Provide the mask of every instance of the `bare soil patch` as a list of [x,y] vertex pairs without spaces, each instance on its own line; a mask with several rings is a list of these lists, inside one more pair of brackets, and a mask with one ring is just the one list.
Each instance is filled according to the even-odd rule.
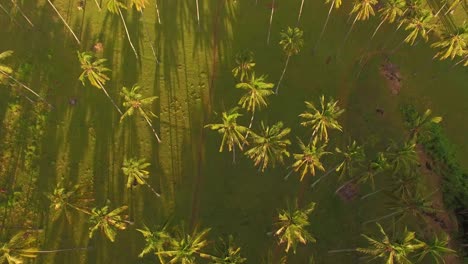
[[399,94],[400,90],[402,86],[402,79],[401,74],[399,68],[396,64],[391,63],[389,59],[388,58],[380,65],[379,70],[380,74],[386,79],[388,87],[390,88],[392,94],[396,95]]

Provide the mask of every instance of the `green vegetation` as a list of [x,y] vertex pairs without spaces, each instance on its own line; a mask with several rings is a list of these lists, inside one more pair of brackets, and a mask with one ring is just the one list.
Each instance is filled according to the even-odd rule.
[[[466,228],[463,224],[468,205],[468,177],[464,161],[468,156],[466,112],[466,67],[468,63],[467,5],[465,1],[360,0],[352,2],[276,1],[178,1],[114,0],[96,1],[9,0],[0,4],[1,41],[0,53],[0,263],[182,263],[186,264],[267,263],[392,263],[462,263],[465,255]],[[105,96],[90,89],[86,85],[102,90]]]

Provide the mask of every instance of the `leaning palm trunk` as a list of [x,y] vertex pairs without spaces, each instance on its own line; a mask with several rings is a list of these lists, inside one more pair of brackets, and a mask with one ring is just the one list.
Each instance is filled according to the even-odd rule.
[[107,91],[99,80],[97,80],[97,84],[98,83],[100,87],[111,102],[120,114],[121,115],[123,115],[122,111],[120,109],[116,104],[112,98],[110,96]]
[[161,141],[151,122],[149,119],[146,115],[147,114],[143,114],[143,116],[145,120],[152,130],[154,135],[155,135],[156,139],[157,139],[158,143],[161,143]]
[[278,94],[279,88],[282,81],[284,77],[291,55],[288,55],[283,71],[279,80],[278,83],[275,93],[276,94]]
[[68,248],[64,249],[48,250],[36,250],[32,252],[34,253],[54,253],[58,252],[75,251],[84,250],[88,250],[92,247],[81,247],[79,248]]
[[312,188],[314,188],[323,178],[327,176],[332,172],[336,170],[340,165],[341,164],[337,164],[337,165],[328,171],[323,175],[320,177],[309,186]]
[[[150,47],[152,51],[152,53],[157,63],[159,63],[158,60],[155,50],[154,46],[151,39],[149,37],[149,32],[145,26],[143,22],[143,26],[142,27],[144,28],[146,36],[148,36],[148,41],[150,45]],[[142,17],[143,15],[143,11],[141,11]],[[158,18],[159,20],[159,16],[158,14]]]
[[161,24],[160,15],[159,9],[158,6],[157,0],[155,0],[155,6],[157,15],[158,23],[159,24]]
[[200,26],[200,22],[199,9],[199,0],[196,0],[196,5],[197,19],[198,26]]
[[0,69],[0,73],[12,80],[16,83],[20,85],[21,87],[25,88],[25,89],[33,94],[43,101],[50,105],[46,100],[33,90],[24,84],[13,77],[7,73],[1,70]]
[[158,197],[160,197],[160,194],[150,185],[145,181],[145,185]]
[[369,220],[363,223],[363,225],[374,222],[380,221],[396,215],[401,214],[401,211],[395,211],[397,212],[393,212],[389,214],[375,219]]
[[353,22],[349,30],[346,35],[342,45],[342,49],[344,47],[346,43],[348,38],[349,38],[350,34],[351,33],[358,18],[357,14],[356,17]]
[[0,5],[0,9],[2,9],[5,13],[15,25],[19,25],[18,24],[14,18],[6,8],[1,4]]
[[271,7],[271,12],[269,26],[267,38],[267,44],[269,44],[270,40],[271,30],[272,22],[274,14],[275,8],[275,0],[273,0]]
[[127,38],[136,57],[136,59],[138,59],[138,55],[134,46],[131,40],[131,39],[126,23],[120,8],[118,8],[119,14],[124,26],[125,31],[127,36]]
[[98,1],[99,0],[95,0],[95,2],[97,6],[99,11],[101,11],[102,10],[100,5]]
[[51,1],[52,0],[47,0],[48,2],[60,18],[67,28],[71,33],[77,42],[79,45],[80,43],[80,41],[76,35],[66,21],[59,12]]
[[383,19],[379,24],[375,30],[372,36],[371,35],[371,40],[372,40],[382,25],[383,25],[386,20],[387,19]]
[[321,39],[322,38],[327,26],[331,13],[335,4],[335,0],[333,0],[332,4],[331,2],[331,6],[330,8],[324,25],[318,39],[317,38],[317,42],[314,49],[315,51],[315,49],[318,45]]
[[34,25],[31,21],[24,13],[20,7],[18,5],[16,1],[17,0],[11,0],[11,1],[13,4],[18,10],[25,20],[33,27],[34,27]]
[[304,0],[302,0],[301,3],[300,9],[299,12],[298,19],[297,23],[299,23],[302,13],[303,10]]
[[242,149],[244,146],[247,142],[248,136],[250,135],[251,127],[252,127],[255,115],[255,111],[253,111],[252,114],[249,126],[248,125],[248,130],[245,137],[244,141],[242,145]]
[[434,16],[435,17],[437,17],[439,14],[447,4],[448,2],[448,0],[447,0],[436,13]]

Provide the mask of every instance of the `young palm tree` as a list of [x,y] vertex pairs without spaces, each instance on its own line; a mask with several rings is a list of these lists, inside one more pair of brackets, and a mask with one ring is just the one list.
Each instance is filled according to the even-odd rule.
[[6,242],[0,243],[0,263],[17,264],[21,264],[25,262],[25,259],[33,259],[37,257],[38,251],[36,247],[32,246],[36,241],[36,236],[25,231],[20,231]]
[[340,172],[339,179],[343,179],[345,175],[346,176],[350,177],[352,172],[357,168],[355,167],[360,167],[365,160],[366,156],[363,147],[357,144],[355,140],[352,143],[347,145],[345,149],[342,150],[338,148],[335,149],[335,151],[343,156],[342,162],[338,166],[336,169],[337,172]]
[[90,213],[90,217],[89,221],[91,225],[89,229],[89,236],[91,239],[99,228],[111,242],[115,242],[116,230],[125,230],[130,223],[127,219],[129,215],[123,215],[123,213],[129,206],[122,206],[113,210],[109,212],[109,201],[104,207],[98,208],[94,207]]
[[303,35],[303,31],[297,27],[293,28],[289,27],[287,29],[282,31],[280,34],[281,39],[279,43],[283,50],[287,58],[286,59],[285,65],[277,86],[275,93],[278,94],[278,92],[281,82],[284,77],[289,61],[290,57],[299,53],[301,49],[304,45]]
[[358,179],[358,183],[365,183],[370,182],[372,189],[375,189],[375,176],[386,171],[387,170],[391,167],[389,162],[386,156],[383,152],[379,152],[376,158],[369,163],[367,172],[362,174]]
[[131,40],[131,39],[125,20],[122,13],[121,9],[127,9],[127,8],[123,3],[118,0],[109,0],[107,3],[107,9],[110,13],[117,14],[119,15],[123,23],[127,38],[134,53],[136,58],[138,59],[138,54]]
[[322,146],[317,146],[317,141],[315,138],[312,143],[309,143],[306,147],[300,139],[299,141],[299,146],[303,152],[297,154],[293,154],[295,161],[292,166],[295,172],[301,171],[301,176],[300,181],[302,181],[306,174],[310,173],[313,176],[315,176],[315,170],[316,168],[322,171],[326,171],[321,161],[320,162],[321,157],[327,154],[332,154],[329,152],[325,152],[326,144],[325,142]]
[[309,218],[310,214],[314,211],[316,204],[312,202],[308,204],[305,208],[298,208],[297,200],[292,208],[288,203],[287,209],[285,211],[284,209],[280,211],[278,216],[278,220],[275,224],[276,228],[275,235],[279,238],[278,244],[282,244],[286,243],[285,253],[289,251],[292,247],[293,252],[296,253],[297,244],[300,243],[305,244],[308,242],[316,243],[316,239],[305,229],[310,225]]
[[449,248],[448,244],[449,242],[449,238],[445,232],[442,238],[443,239],[439,239],[437,235],[428,243],[423,241],[423,245],[421,253],[419,255],[418,262],[420,262],[426,258],[426,256],[431,256],[435,263],[440,264],[440,263],[445,264],[445,260],[444,257],[445,255],[454,254],[457,252],[456,251]]
[[197,260],[199,257],[204,258],[212,258],[213,256],[202,252],[208,244],[206,237],[210,229],[205,229],[200,232],[198,232],[196,228],[191,234],[187,233],[183,227],[179,227],[175,232],[175,236],[170,238],[168,249],[169,250],[158,252],[155,254],[164,258],[170,258],[169,263],[174,263],[189,264],[198,263]]
[[403,143],[404,144],[400,146],[393,142],[387,149],[390,162],[393,168],[393,173],[411,173],[415,171],[419,162],[415,147],[415,144],[411,142],[407,142]]
[[392,184],[392,188],[391,190],[392,194],[403,199],[408,199],[412,196],[416,189],[416,184],[418,180],[419,179],[423,177],[420,175],[414,174],[410,174],[400,173],[398,174],[394,174],[392,178],[393,183]]
[[249,126],[248,128],[251,129],[253,122],[256,110],[259,110],[268,105],[266,98],[273,94],[272,88],[274,87],[274,83],[266,83],[266,77],[263,75],[257,78],[253,72],[250,79],[248,82],[242,82],[237,84],[235,88],[246,90],[246,92],[240,99],[238,103],[241,107],[245,109],[252,114]]
[[357,20],[361,21],[368,20],[370,17],[375,15],[374,6],[379,2],[376,0],[355,0],[354,5],[350,15],[356,13],[355,18],[347,34],[343,43],[343,45],[345,44]]
[[33,94],[40,99],[47,103],[47,101],[37,93],[33,90],[12,76],[13,70],[10,66],[1,63],[1,61],[13,55],[13,51],[9,50],[5,51],[0,53],[0,84],[2,84],[7,78],[13,81]]
[[379,10],[381,18],[381,21],[375,30],[371,38],[372,40],[382,25],[386,22],[390,23],[391,24],[404,15],[406,8],[406,1],[404,0],[389,0],[385,1],[384,6]]
[[458,28],[455,33],[449,33],[445,31],[444,32],[441,40],[432,44],[431,47],[438,48],[443,49],[437,53],[434,58],[438,57],[441,61],[442,60],[449,58],[452,60],[457,56],[463,56],[464,52],[468,46],[468,24],[465,23],[462,27]]
[[414,192],[408,196],[404,197],[399,197],[390,194],[391,202],[388,204],[388,208],[394,213],[390,214],[393,216],[398,216],[398,220],[405,218],[410,216],[418,220],[425,220],[427,216],[436,212],[440,210],[435,209],[432,202],[428,197],[423,197],[419,192]]
[[283,123],[279,122],[272,126],[265,126],[262,121],[261,126],[262,130],[260,135],[252,133],[253,137],[252,147],[244,153],[254,161],[254,165],[259,167],[263,172],[269,164],[274,168],[277,162],[283,164],[284,162],[284,157],[289,157],[290,153],[287,151],[287,147],[291,144],[290,140],[286,138],[289,134],[291,130],[290,128],[283,128]]
[[156,253],[165,251],[171,238],[169,234],[166,229],[167,225],[165,225],[161,228],[159,228],[155,231],[151,230],[146,226],[142,229],[137,229],[143,236],[145,240],[145,247],[139,255],[140,259],[141,258],[150,253],[152,253],[158,256],[160,263],[164,263],[164,260],[161,255],[159,255]]
[[55,6],[52,2],[51,0],[47,0],[50,5],[54,10],[62,21],[67,28],[73,36],[79,45],[80,44],[81,44],[79,39],[63,17],[62,16]]
[[356,250],[369,256],[373,259],[382,259],[382,261],[386,263],[403,264],[407,264],[412,263],[409,258],[409,255],[422,247],[422,243],[415,238],[415,232],[410,232],[405,228],[404,232],[399,237],[395,238],[389,237],[380,224],[376,223],[382,236],[381,238],[373,238],[369,236],[363,234],[362,236],[368,241],[369,245],[367,248],[357,248]]
[[89,215],[89,213],[85,208],[88,203],[94,199],[85,198],[85,189],[82,185],[76,184],[71,188],[67,188],[63,187],[63,183],[61,180],[54,189],[53,193],[47,193],[46,196],[51,201],[50,208],[51,219],[54,223],[61,215],[65,215],[67,221],[70,223],[72,215],[70,213],[69,208],[71,208],[84,213]]
[[404,39],[404,42],[408,43],[411,45],[413,45],[416,39],[420,36],[427,42],[429,37],[429,32],[434,29],[434,25],[432,24],[431,23],[432,17],[431,13],[427,12],[425,12],[409,19],[405,19],[404,21],[407,25],[406,24],[405,30],[410,31],[409,35]]
[[239,108],[235,107],[226,112],[222,112],[222,123],[218,124],[211,124],[205,125],[205,128],[210,128],[210,129],[218,131],[218,133],[223,135],[222,141],[219,149],[219,153],[223,151],[225,145],[227,145],[228,151],[233,153],[233,161],[235,161],[235,150],[237,146],[241,150],[243,150],[243,143],[245,142],[245,138],[244,134],[248,133],[249,128],[237,124],[237,118],[243,115],[238,112]]
[[132,159],[125,159],[122,168],[124,175],[127,176],[127,183],[125,187],[130,188],[135,185],[145,185],[158,197],[160,197],[160,194],[154,190],[154,188],[147,183],[146,179],[150,178],[149,177],[149,172],[145,169],[151,165],[151,164],[147,162],[144,158],[142,159],[136,159],[130,158]]
[[333,8],[337,9],[341,6],[342,2],[342,0],[325,0],[325,4],[327,4],[331,2],[330,8],[328,12],[326,20],[321,32],[317,40],[315,47],[316,48],[321,39],[322,38],[327,26]]
[[245,81],[250,79],[251,75],[256,64],[253,57],[253,52],[249,51],[245,51],[237,53],[235,58],[236,66],[232,70],[234,77],[239,77],[240,82],[245,82]]
[[102,90],[117,110],[122,116],[122,113],[119,107],[115,103],[107,91],[104,86],[106,82],[110,78],[105,74],[111,70],[107,68],[103,64],[108,60],[104,59],[98,59],[94,57],[91,53],[86,52],[78,53],[78,58],[81,64],[81,68],[83,71],[79,77],[79,79],[82,83],[84,87],[85,83],[85,79],[87,79],[91,85],[97,88]]
[[139,92],[140,87],[135,83],[130,90],[125,87],[123,87],[120,93],[124,100],[123,105],[127,109],[120,119],[120,123],[127,117],[132,116],[136,111],[144,118],[146,122],[152,130],[155,137],[160,144],[161,140],[156,132],[150,119],[150,116],[157,117],[151,110],[144,108],[151,107],[153,101],[159,97],[155,96],[144,98]]
[[320,98],[320,108],[318,108],[311,102],[305,102],[307,108],[312,111],[306,111],[298,116],[306,120],[300,124],[303,126],[311,127],[312,131],[312,136],[321,140],[328,142],[328,129],[333,129],[337,130],[342,131],[342,126],[338,123],[337,119],[343,114],[344,110],[337,105],[339,101],[335,101],[331,98],[327,103],[324,97],[323,94]]
[[427,109],[422,116],[418,113],[416,111],[414,116],[410,117],[408,124],[410,131],[410,142],[416,143],[418,138],[420,134],[426,132],[428,129],[430,125],[439,123],[442,121],[442,117],[438,116],[433,117],[431,116],[432,112],[431,109]]
[[241,250],[242,249],[234,244],[234,239],[232,235],[229,235],[227,239],[221,239],[220,243],[217,244],[215,249],[216,249],[217,256],[212,258],[212,262],[209,263],[213,264],[241,264],[246,262],[246,258],[242,257],[240,252]]

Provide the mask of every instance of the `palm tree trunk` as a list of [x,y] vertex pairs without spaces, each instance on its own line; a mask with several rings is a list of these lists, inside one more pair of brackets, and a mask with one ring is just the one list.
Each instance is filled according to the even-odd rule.
[[127,38],[136,57],[136,59],[138,59],[138,55],[134,46],[131,40],[129,32],[125,21],[122,13],[120,8],[118,8],[119,14],[124,26],[125,31],[127,36]]
[[250,134],[250,130],[252,126],[255,114],[255,111],[253,111],[252,114],[249,126],[248,125],[248,130],[246,134],[246,136],[242,145],[242,149],[243,148],[247,141],[248,137]]
[[358,18],[357,14],[356,17],[353,22],[348,32],[347,33],[342,45],[342,49],[345,46],[346,42],[349,37],[351,32],[352,32],[352,28],[353,29],[356,22]]
[[2,9],[8,16],[12,22],[16,25],[18,25],[18,24],[14,18],[5,7],[1,4],[0,5],[0,9]]
[[107,91],[99,80],[97,80],[98,83],[100,87],[104,92],[105,94],[117,110],[120,114],[121,115],[123,115],[122,111],[120,109],[116,104],[112,98],[110,96]]
[[371,38],[371,40],[372,40],[380,28],[386,20],[387,19],[383,19],[379,24],[375,31],[374,32]]
[[338,188],[336,189],[335,194],[336,194],[343,188],[348,184],[351,183],[357,179],[354,178],[352,179],[347,181]]
[[302,0],[301,3],[300,9],[299,12],[298,19],[297,23],[299,23],[302,13],[303,10],[304,0]]
[[97,6],[99,11],[101,11],[102,10],[100,5],[98,1],[96,0],[95,1],[95,2]]
[[88,250],[92,248],[90,247],[83,247],[79,248],[68,248],[64,249],[48,250],[39,250],[33,252],[35,253],[53,253],[60,252],[71,251],[84,250]]
[[80,43],[80,41],[76,35],[66,21],[61,15],[54,5],[51,1],[52,0],[47,0],[48,2],[54,10],[58,15],[62,21],[71,33],[77,42],[79,45]]
[[198,26],[200,26],[200,22],[199,9],[199,0],[196,0],[196,5],[197,19]]
[[314,50],[315,50],[319,43],[324,33],[328,23],[330,16],[331,13],[335,4],[335,0],[333,0],[332,4],[331,2],[331,6],[330,8],[324,25],[318,39],[317,38],[317,42],[314,48]]
[[383,191],[383,189],[381,189],[376,191],[375,191],[365,195],[360,198],[360,200],[363,200],[371,196]]
[[155,190],[152,186],[145,182],[145,185],[149,188],[150,188],[151,191],[158,197],[160,197],[160,194],[156,191]]
[[340,164],[339,162],[335,167],[326,172],[325,174],[320,177],[314,182],[309,186],[312,188],[314,188],[316,184],[318,184],[321,180],[323,178],[330,174],[332,172],[336,170]]
[[33,27],[34,27],[34,25],[31,21],[24,13],[18,5],[16,1],[17,0],[11,0],[11,1],[13,4],[18,10],[25,20]]
[[[156,54],[154,46],[151,39],[149,37],[149,33],[147,29],[144,24],[143,22],[142,25],[143,23],[142,27],[143,27],[145,31],[145,35],[148,37],[148,41],[150,45],[150,47],[152,51],[152,53],[157,63],[158,63],[158,59]],[[143,11],[141,11],[142,17],[143,15]]]
[[328,252],[329,254],[332,253],[349,252],[354,252],[357,250],[355,249],[341,249],[339,250],[329,250]]
[[275,93],[277,96],[279,88],[282,81],[284,77],[291,55],[288,55],[283,71],[279,80],[278,83]]
[[393,216],[402,213],[399,211],[395,211],[397,212],[394,212],[390,214],[374,219],[364,222],[363,225],[373,222],[379,221]]
[[42,97],[37,93],[30,88],[13,77],[7,73],[1,70],[0,69],[0,73],[12,80],[16,83],[30,92],[46,103],[50,106],[50,104]]
[[270,40],[271,30],[272,22],[275,9],[275,0],[273,0],[272,3],[271,8],[271,12],[269,26],[267,38],[267,44],[269,44]]
[[445,2],[441,7],[436,13],[434,16],[435,17],[437,17],[442,10],[447,4],[449,0],[446,0]]
[[449,13],[460,4],[461,0],[455,0],[454,2],[448,9],[444,14],[445,15],[447,15]]
[[161,24],[160,15],[159,9],[158,6],[157,0],[155,0],[155,6],[157,15],[158,23],[159,24]]
[[152,130],[154,135],[155,135],[156,139],[157,139],[158,143],[161,143],[161,141],[153,126],[151,122],[146,115],[143,115],[143,116],[145,120],[148,124]]
[[72,204],[68,203],[67,205],[78,211],[88,215],[90,215],[92,214],[88,211],[82,208],[76,206]]

